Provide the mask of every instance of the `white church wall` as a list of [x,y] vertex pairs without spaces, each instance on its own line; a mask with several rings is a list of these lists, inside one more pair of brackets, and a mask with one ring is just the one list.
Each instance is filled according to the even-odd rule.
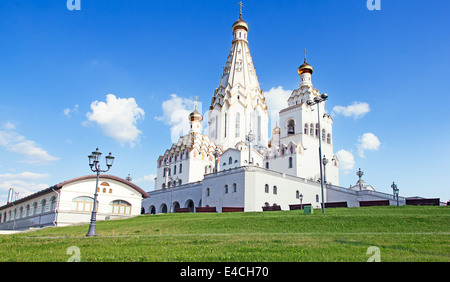
[[222,212],[222,207],[244,207],[245,177],[243,168],[234,168],[236,169],[222,171],[217,174],[206,176],[203,182],[203,206],[215,207],[218,212]]
[[[300,178],[273,171],[269,171],[252,167],[249,170],[246,175],[245,182],[246,191],[245,198],[245,211],[262,211],[262,207],[266,205],[266,203],[271,206],[275,204],[280,205],[282,210],[289,210],[289,205],[300,204],[296,191],[299,191],[299,194],[303,194],[303,204],[310,204],[315,208],[320,208],[321,198],[320,185],[305,180]],[[268,187],[268,192],[266,192],[266,184]]]
[[[165,204],[168,213],[170,211],[171,203],[179,202],[181,208],[185,208],[187,201],[192,200],[194,203],[195,207],[199,207],[202,199],[202,182],[196,182],[168,189],[149,192],[149,198],[143,199],[142,204],[145,213],[150,213],[153,205],[157,214],[162,213],[161,208]],[[174,206],[172,204],[172,212]]]

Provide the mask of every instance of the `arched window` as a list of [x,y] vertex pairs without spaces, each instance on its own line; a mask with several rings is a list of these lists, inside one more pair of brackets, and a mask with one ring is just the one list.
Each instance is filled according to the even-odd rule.
[[225,113],[224,118],[224,137],[227,137],[227,113]]
[[161,188],[164,189],[166,188],[165,185],[166,187],[165,183],[162,183]]
[[177,169],[176,165],[174,165],[173,174],[175,175],[177,173]]
[[237,184],[235,183],[233,183],[233,192],[237,192]]
[[26,207],[26,211],[25,216],[30,216],[30,207],[29,203]]
[[325,142],[326,134],[325,133],[325,129],[322,129],[322,136],[321,137],[323,142]]
[[[240,113],[237,113],[236,116],[235,132],[235,137],[240,137]],[[239,95],[238,98],[239,100]]]
[[310,135],[313,136],[314,136],[314,125],[312,122],[310,125]]
[[55,211],[56,209],[56,207],[57,201],[55,196],[53,196],[50,201],[50,211]]
[[210,196],[210,188],[207,188],[206,191],[206,196]]
[[298,189],[296,192],[296,198],[299,199],[300,198],[300,194]]
[[229,164],[232,164],[232,157],[230,155],[229,160]]
[[225,192],[224,190],[225,194],[228,194],[228,185],[225,185],[224,189],[225,187]]
[[179,173],[182,173],[182,164],[180,164],[179,167]]
[[218,118],[216,115],[215,120],[215,132],[214,136],[215,134],[215,139],[219,138],[218,137]]
[[305,123],[304,128],[304,134],[308,134],[309,131],[309,127],[307,123]]
[[44,213],[45,212],[46,200],[45,199],[41,201],[41,213]]
[[130,215],[132,206],[129,202],[122,200],[116,200],[109,203],[109,212],[113,214],[119,214]]
[[277,186],[273,186],[273,194],[275,194],[276,196],[277,192]]
[[288,121],[288,132],[287,130],[288,135],[292,135],[295,134],[295,124],[294,119],[293,121],[292,119]]
[[265,166],[267,170],[268,168],[269,170],[269,162],[266,162]]
[[91,212],[93,208],[94,200],[93,198],[85,196],[79,196],[81,197],[77,197],[72,200],[72,210],[76,211],[87,212]]
[[34,215],[38,213],[38,207],[36,206],[38,206],[37,202],[34,202],[32,208],[33,206],[32,215]]
[[289,157],[289,168],[292,168],[293,166],[293,161],[292,157]]
[[327,144],[331,144],[331,135],[329,132],[327,135]]
[[177,209],[181,208],[180,207],[180,205],[178,201],[175,201],[173,204],[173,208],[172,212],[175,213]]
[[265,186],[265,193],[269,193],[269,186],[267,183]]
[[316,201],[318,204],[319,200],[319,196],[320,195],[316,194]]
[[318,139],[319,135],[319,125],[317,122],[315,128],[316,128],[315,133],[315,134]]
[[261,121],[261,116],[258,116],[257,123],[258,121],[257,127],[258,125],[257,132],[257,136],[259,142],[261,139],[261,130],[262,126]]

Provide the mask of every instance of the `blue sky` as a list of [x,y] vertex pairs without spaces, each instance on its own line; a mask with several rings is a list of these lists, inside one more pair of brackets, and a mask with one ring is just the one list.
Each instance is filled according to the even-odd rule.
[[[238,1],[158,1],[80,0],[82,10],[67,10],[66,0],[0,0],[0,203],[5,203],[8,187],[13,187],[22,194],[31,193],[69,179],[90,173],[87,156],[98,146],[105,155],[111,151],[116,158],[115,164],[109,173],[123,177],[129,174],[145,190],[152,190],[157,157],[171,146],[171,135],[179,135],[179,121],[170,118],[174,110],[189,111],[194,97],[198,96],[205,112],[217,87],[231,44],[231,26],[239,15]],[[279,103],[285,95],[298,87],[299,79],[297,69],[303,60],[303,49],[308,49],[308,62],[315,68],[312,80],[315,87],[330,96],[325,108],[333,117],[334,152],[344,150],[346,159],[341,160],[340,184],[345,187],[355,184],[359,167],[365,172],[363,179],[379,191],[391,193],[390,184],[395,180],[402,196],[440,197],[442,202],[450,199],[448,179],[450,154],[449,89],[450,4],[446,1],[381,0],[381,10],[368,11],[365,0],[278,1],[246,0],[243,17],[249,24],[249,45],[261,87],[272,103]],[[107,115],[112,111],[122,114],[113,116]]]

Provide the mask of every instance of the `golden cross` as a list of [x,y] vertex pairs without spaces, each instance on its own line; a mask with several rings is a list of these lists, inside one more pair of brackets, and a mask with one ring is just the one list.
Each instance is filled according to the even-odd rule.
[[304,61],[306,64],[307,60],[306,55],[307,53],[306,49],[304,49]]
[[194,103],[195,109],[196,111],[197,107],[198,96],[195,96],[194,99],[195,100]]
[[240,18],[242,15],[242,9],[244,6],[241,0],[238,4],[240,7]]

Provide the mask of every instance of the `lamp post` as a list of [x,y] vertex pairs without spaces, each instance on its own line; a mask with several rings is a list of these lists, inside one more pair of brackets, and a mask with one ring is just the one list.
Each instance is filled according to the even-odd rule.
[[251,128],[249,132],[250,133],[246,136],[246,140],[247,140],[249,144],[248,149],[249,147],[249,158],[248,163],[250,166],[251,158],[251,144],[254,140],[255,139],[255,135],[253,134]]
[[398,190],[397,186],[394,181],[391,186],[392,190],[393,188],[394,201],[396,198],[397,202],[397,206],[399,206],[399,197],[398,199],[399,189]]
[[361,178],[364,174],[363,171],[361,171],[360,167],[359,169],[356,173],[359,178],[359,191],[362,191],[362,183]]
[[299,196],[301,208],[300,207],[301,211],[303,209],[302,206],[303,194],[300,194]]
[[309,100],[307,101],[307,105],[311,106],[317,104],[318,122],[318,128],[319,148],[319,162],[320,170],[321,184],[322,204],[322,211],[323,215],[325,213],[324,196],[324,190],[323,183],[324,183],[322,167],[322,157],[321,142],[321,138],[320,117],[320,111],[319,104],[320,102],[324,102],[328,97],[328,95],[324,93],[319,97],[315,97],[313,101]]
[[326,160],[325,154],[322,159],[323,168],[324,180],[325,185],[327,184],[326,177],[326,166],[328,163],[329,162],[327,158]]
[[96,220],[97,206],[98,186],[99,178],[100,174],[108,171],[112,166],[115,159],[110,152],[108,156],[105,156],[107,169],[102,171],[99,162],[102,154],[97,147],[95,152],[88,156],[89,160],[89,165],[92,171],[97,173],[96,180],[96,184],[94,196],[94,201],[88,233],[87,232],[86,236],[97,236],[96,229]]
[[215,165],[214,172],[217,173],[219,168],[218,165],[219,167],[219,160],[220,152],[218,148],[216,148],[214,152],[215,161]]

